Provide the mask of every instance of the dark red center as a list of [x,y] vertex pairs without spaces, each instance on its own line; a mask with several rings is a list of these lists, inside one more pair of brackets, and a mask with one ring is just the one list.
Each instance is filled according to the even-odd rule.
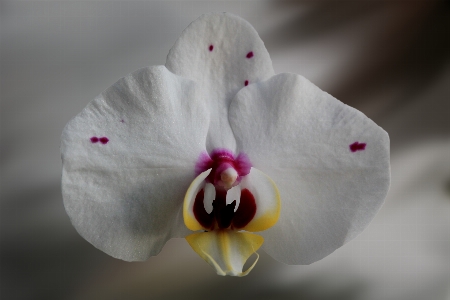
[[235,212],[236,200],[227,205],[226,202],[226,197],[227,191],[223,190],[216,190],[216,198],[213,203],[213,209],[211,213],[207,213],[204,206],[204,190],[202,189],[197,193],[193,208],[194,215],[197,220],[206,230],[225,229],[229,228],[234,229],[240,229],[246,226],[253,218],[256,212],[256,202],[254,197],[248,189],[242,189],[241,194],[240,203],[238,208]]

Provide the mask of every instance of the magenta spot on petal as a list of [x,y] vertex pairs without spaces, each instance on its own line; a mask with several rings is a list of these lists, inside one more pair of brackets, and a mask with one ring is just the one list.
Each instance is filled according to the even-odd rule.
[[96,137],[94,136],[90,138],[90,139],[92,143],[96,143],[100,140]]
[[103,144],[107,144],[109,141],[110,140],[106,137],[102,137],[98,140]]
[[349,146],[349,147],[351,151],[351,152],[355,152],[365,150],[366,146],[366,143],[359,143],[357,140],[356,142],[350,145]]
[[247,79],[244,84],[245,84],[246,87],[249,83],[249,81]]
[[210,44],[209,49],[210,52],[213,51],[214,47],[215,46],[211,45]]
[[253,53],[251,50],[249,53],[247,53],[246,57],[248,58],[252,58],[254,54]]

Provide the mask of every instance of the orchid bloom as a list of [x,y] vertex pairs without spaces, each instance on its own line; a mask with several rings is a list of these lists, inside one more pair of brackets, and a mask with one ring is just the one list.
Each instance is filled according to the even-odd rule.
[[243,271],[243,265],[260,247],[277,260],[289,264],[309,264],[323,258],[353,238],[365,228],[380,208],[389,188],[390,176],[388,134],[362,113],[340,102],[298,74],[274,74],[269,54],[254,28],[244,20],[228,13],[210,13],[202,16],[187,27],[168,54],[165,66],[146,67],[122,78],[95,99],[64,128],[61,147],[63,163],[62,188],[65,207],[76,230],[88,241],[111,256],[128,261],[141,261],[159,253],[168,239],[175,237],[185,237],[193,249],[221,275],[244,276],[253,268]]

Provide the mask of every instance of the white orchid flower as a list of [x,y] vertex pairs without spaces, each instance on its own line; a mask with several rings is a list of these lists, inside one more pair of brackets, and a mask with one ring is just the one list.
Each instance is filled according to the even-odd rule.
[[88,241],[111,256],[128,261],[141,261],[159,253],[166,242],[172,237],[185,237],[194,250],[222,275],[245,276],[253,267],[243,272],[243,264],[261,247],[275,259],[288,264],[309,264],[326,256],[353,238],[365,228],[379,209],[387,193],[390,181],[388,134],[362,113],[340,102],[299,75],[274,73],[269,55],[257,33],[249,23],[239,17],[225,13],[213,13],[202,16],[187,27],[170,51],[165,65],[141,69],[121,79],[94,100],[66,126],[63,132],[61,149],[63,162],[62,187],[65,208],[75,228]]

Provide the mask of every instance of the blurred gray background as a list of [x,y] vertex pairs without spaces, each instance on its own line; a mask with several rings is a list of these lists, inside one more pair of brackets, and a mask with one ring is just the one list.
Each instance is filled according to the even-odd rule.
[[[0,5],[1,62],[1,126],[0,287],[1,299],[249,299],[382,300],[433,300],[450,299],[450,37],[450,3],[446,1],[334,1],[113,1],[2,1]],[[159,255],[143,263],[127,263],[113,258],[96,249],[77,234],[64,210],[60,189],[61,162],[59,149],[60,135],[65,124],[85,107],[87,103],[120,78],[141,67],[164,64],[167,53],[185,27],[202,14],[211,11],[228,11],[245,18],[256,28],[271,55],[276,73],[291,72],[301,74],[323,89],[344,102],[359,109],[385,129],[391,136],[392,186],[385,204],[370,226],[357,238],[326,258],[309,266],[285,266],[263,253],[254,270],[246,278],[224,278],[215,275],[214,270],[192,251],[184,239],[172,239]]]

